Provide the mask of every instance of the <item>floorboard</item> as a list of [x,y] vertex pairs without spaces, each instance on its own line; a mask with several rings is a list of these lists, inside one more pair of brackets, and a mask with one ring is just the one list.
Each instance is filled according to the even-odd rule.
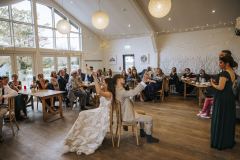
[[199,119],[196,115],[200,108],[198,107],[197,100],[193,98],[189,98],[185,100],[181,97],[175,97],[171,96],[164,102],[159,102],[155,103],[151,102],[136,102],[135,106],[137,109],[142,110],[153,116],[154,122],[154,136],[160,139],[160,143],[156,144],[147,144],[145,139],[140,139],[140,146],[136,146],[135,140],[130,133],[124,131],[121,141],[120,148],[113,148],[111,144],[111,139],[109,134],[105,139],[101,147],[93,154],[88,156],[84,155],[77,156],[75,153],[71,153],[63,154],[63,140],[69,130],[74,122],[78,115],[78,110],[64,110],[64,117],[66,118],[46,123],[42,121],[42,114],[41,110],[33,112],[30,108],[28,111],[30,119],[20,123],[20,130],[15,137],[12,137],[11,130],[6,125],[3,130],[5,139],[4,144],[0,144],[0,160],[80,160],[110,160],[114,159],[125,160],[140,160],[192,160],[240,160],[240,126],[239,122],[237,123],[236,136],[237,145],[233,149],[229,150],[220,151],[210,148],[209,142],[210,136],[210,119]]

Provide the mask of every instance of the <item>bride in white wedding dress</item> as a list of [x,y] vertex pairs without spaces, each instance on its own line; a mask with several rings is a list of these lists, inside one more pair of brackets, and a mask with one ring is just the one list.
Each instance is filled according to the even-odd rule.
[[114,93],[114,86],[111,78],[106,78],[103,83],[103,87],[102,90],[97,80],[96,74],[93,74],[96,90],[97,93],[101,96],[100,100],[100,104],[98,108],[84,111],[80,112],[78,117],[74,124],[68,133],[67,136],[64,141],[65,152],[75,152],[79,155],[83,153],[87,155],[94,153],[97,148],[101,145],[106,134],[109,129],[110,114],[110,110],[112,98],[112,93]]

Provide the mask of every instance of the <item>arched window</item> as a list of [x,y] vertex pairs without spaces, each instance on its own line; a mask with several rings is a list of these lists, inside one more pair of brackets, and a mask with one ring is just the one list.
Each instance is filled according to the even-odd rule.
[[[32,0],[24,0],[19,2],[5,6],[0,7],[0,47],[8,47],[15,46],[13,47],[35,48],[35,36],[38,36],[39,48],[52,49],[60,49],[74,51],[81,51],[81,31],[80,27],[70,20],[63,14],[56,9],[43,4],[37,3],[32,5]],[[56,26],[57,22],[62,19],[65,19],[69,21],[71,25],[71,33],[67,34],[61,34],[56,30]],[[34,28],[34,17],[37,18],[36,24],[38,28],[38,33],[35,33]],[[32,11],[32,8],[37,8],[35,12]],[[37,15],[33,16],[33,12],[34,13],[37,13]],[[31,6],[36,5],[36,7]]]

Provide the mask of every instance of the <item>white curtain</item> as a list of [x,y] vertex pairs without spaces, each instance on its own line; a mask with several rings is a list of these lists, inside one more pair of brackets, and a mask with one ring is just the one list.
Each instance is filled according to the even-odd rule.
[[17,3],[22,1],[24,0],[0,0],[0,7],[3,6],[5,6],[11,4]]

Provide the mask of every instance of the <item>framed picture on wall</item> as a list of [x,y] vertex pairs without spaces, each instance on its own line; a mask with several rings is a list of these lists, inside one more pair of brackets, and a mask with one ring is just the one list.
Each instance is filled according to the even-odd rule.
[[148,54],[145,54],[141,56],[140,59],[141,64],[148,64],[149,60],[149,58]]
[[111,56],[109,59],[109,64],[112,65],[116,65],[117,63],[117,57],[115,56]]

